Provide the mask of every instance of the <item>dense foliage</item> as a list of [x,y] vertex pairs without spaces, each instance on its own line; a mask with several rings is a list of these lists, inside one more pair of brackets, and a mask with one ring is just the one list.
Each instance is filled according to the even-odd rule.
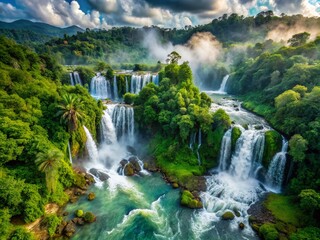
[[[38,55],[27,48],[17,44],[1,36],[0,55],[0,140],[0,207],[2,212],[1,217],[1,234],[4,238],[8,237],[13,228],[8,220],[13,216],[21,216],[25,222],[32,222],[44,214],[44,205],[51,201],[63,204],[68,200],[67,195],[63,192],[64,188],[72,186],[75,182],[75,174],[70,165],[67,152],[68,144],[70,139],[74,156],[80,152],[84,145],[86,139],[80,124],[76,125],[73,118],[72,128],[67,124],[61,123],[58,115],[59,105],[63,104],[63,97],[67,94],[77,94],[82,102],[81,109],[83,116],[83,121],[92,132],[96,132],[96,128],[101,118],[102,106],[92,99],[87,90],[79,86],[75,87],[62,87],[59,80],[62,70],[58,64],[47,55]],[[22,239],[23,231],[18,229],[10,235],[12,239]],[[31,239],[26,234],[23,239]]]
[[[223,110],[219,110],[213,114],[208,111],[211,104],[211,99],[204,93],[200,93],[198,88],[192,83],[192,73],[187,61],[179,66],[176,61],[169,61],[173,63],[166,66],[160,74],[160,83],[158,87],[152,83],[143,88],[137,97],[130,94],[125,94],[125,101],[129,103],[134,102],[136,122],[139,124],[139,128],[147,135],[151,136],[155,136],[151,142],[151,150],[156,157],[158,165],[170,176],[174,176],[174,180],[185,186],[188,185],[189,177],[195,175],[200,175],[207,169],[217,164],[217,157],[219,153],[221,141],[224,133],[230,126],[231,122],[229,117]],[[189,143],[190,139],[194,139],[197,133],[197,141],[193,143]],[[200,149],[198,149],[199,139],[204,141]],[[198,136],[200,131],[203,136]],[[199,151],[199,158],[197,155],[197,151]]]

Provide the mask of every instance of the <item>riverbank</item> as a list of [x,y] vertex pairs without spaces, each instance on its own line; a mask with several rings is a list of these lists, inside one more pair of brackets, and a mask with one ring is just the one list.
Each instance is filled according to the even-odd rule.
[[[34,235],[37,240],[45,240],[49,239],[53,236],[58,237],[70,238],[73,234],[75,232],[75,228],[68,227],[70,221],[66,222],[62,219],[70,213],[64,211],[67,204],[71,203],[72,204],[77,202],[80,197],[87,194],[87,191],[91,185],[95,182],[92,176],[83,169],[78,167],[73,168],[76,177],[76,182],[74,186],[63,191],[68,195],[68,200],[63,204],[59,205],[55,203],[49,203],[45,205],[44,215],[33,222],[28,224],[18,223],[20,221],[17,221],[17,225],[21,225]],[[47,216],[56,216],[56,219],[60,219],[60,223],[56,225],[58,226],[53,231],[53,235],[49,233],[50,225],[47,220]]]

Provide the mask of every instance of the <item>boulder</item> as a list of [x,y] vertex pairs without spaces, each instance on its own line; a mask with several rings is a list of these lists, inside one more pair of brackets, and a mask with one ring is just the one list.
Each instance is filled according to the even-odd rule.
[[128,162],[128,160],[124,159],[123,158],[120,162],[120,166],[121,164],[122,168],[125,167],[125,166]]
[[97,169],[93,168],[92,167],[89,171],[91,174],[98,178],[102,181],[106,181],[109,177],[109,175]]
[[244,223],[242,222],[240,222],[239,225],[239,229],[243,230],[245,227]]
[[77,225],[84,225],[85,223],[84,219],[79,217],[75,218],[73,218],[72,221],[74,223]]
[[127,176],[133,176],[135,173],[134,168],[132,164],[133,163],[128,163],[124,168],[124,175]]
[[63,221],[59,224],[59,225],[56,230],[56,234],[61,235],[62,235],[67,224],[67,222]]
[[92,223],[92,222],[96,221],[96,216],[91,212],[86,212],[83,217],[84,221],[88,223]]
[[95,197],[96,197],[94,192],[90,192],[88,195],[88,197],[87,197],[89,201],[91,201],[95,199]]
[[133,165],[133,168],[136,173],[140,172],[142,170],[139,164],[139,161],[137,157],[130,157],[128,161]]
[[178,183],[174,182],[173,184],[172,182],[172,187],[175,188],[179,188],[179,187]]
[[226,211],[221,217],[222,220],[233,220],[235,217],[235,215],[230,211]]
[[63,232],[66,236],[70,237],[74,234],[76,230],[76,226],[74,222],[71,221],[67,222],[67,223],[63,231]]
[[186,190],[185,189],[182,193],[181,200],[181,205],[191,208],[202,208],[203,206],[203,205],[200,199],[195,197],[190,191]]

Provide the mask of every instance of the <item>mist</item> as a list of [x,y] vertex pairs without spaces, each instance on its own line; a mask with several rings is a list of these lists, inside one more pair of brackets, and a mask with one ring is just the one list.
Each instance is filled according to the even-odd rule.
[[204,66],[212,65],[216,63],[218,60],[223,58],[223,50],[222,45],[211,33],[207,32],[201,32],[195,33],[185,45],[173,45],[171,42],[167,43],[161,43],[158,35],[155,31],[147,32],[144,39],[143,46],[149,50],[149,55],[153,58],[162,62],[166,60],[168,55],[173,51],[178,52],[181,56],[181,62],[188,61],[193,72],[196,82],[199,83],[199,73]]
[[319,27],[313,26],[308,26],[301,24],[297,23],[292,26],[289,26],[282,24],[277,25],[274,29],[271,30],[267,33],[266,40],[271,39],[276,42],[285,42],[286,45],[290,45],[286,42],[294,35],[299,33],[306,32],[310,33],[310,40],[314,40],[320,33],[320,31]]

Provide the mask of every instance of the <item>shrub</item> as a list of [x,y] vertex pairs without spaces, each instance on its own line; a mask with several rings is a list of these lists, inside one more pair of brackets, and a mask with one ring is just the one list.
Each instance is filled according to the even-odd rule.
[[95,221],[96,219],[95,215],[91,212],[86,212],[83,217],[85,221],[86,222],[91,223]]

